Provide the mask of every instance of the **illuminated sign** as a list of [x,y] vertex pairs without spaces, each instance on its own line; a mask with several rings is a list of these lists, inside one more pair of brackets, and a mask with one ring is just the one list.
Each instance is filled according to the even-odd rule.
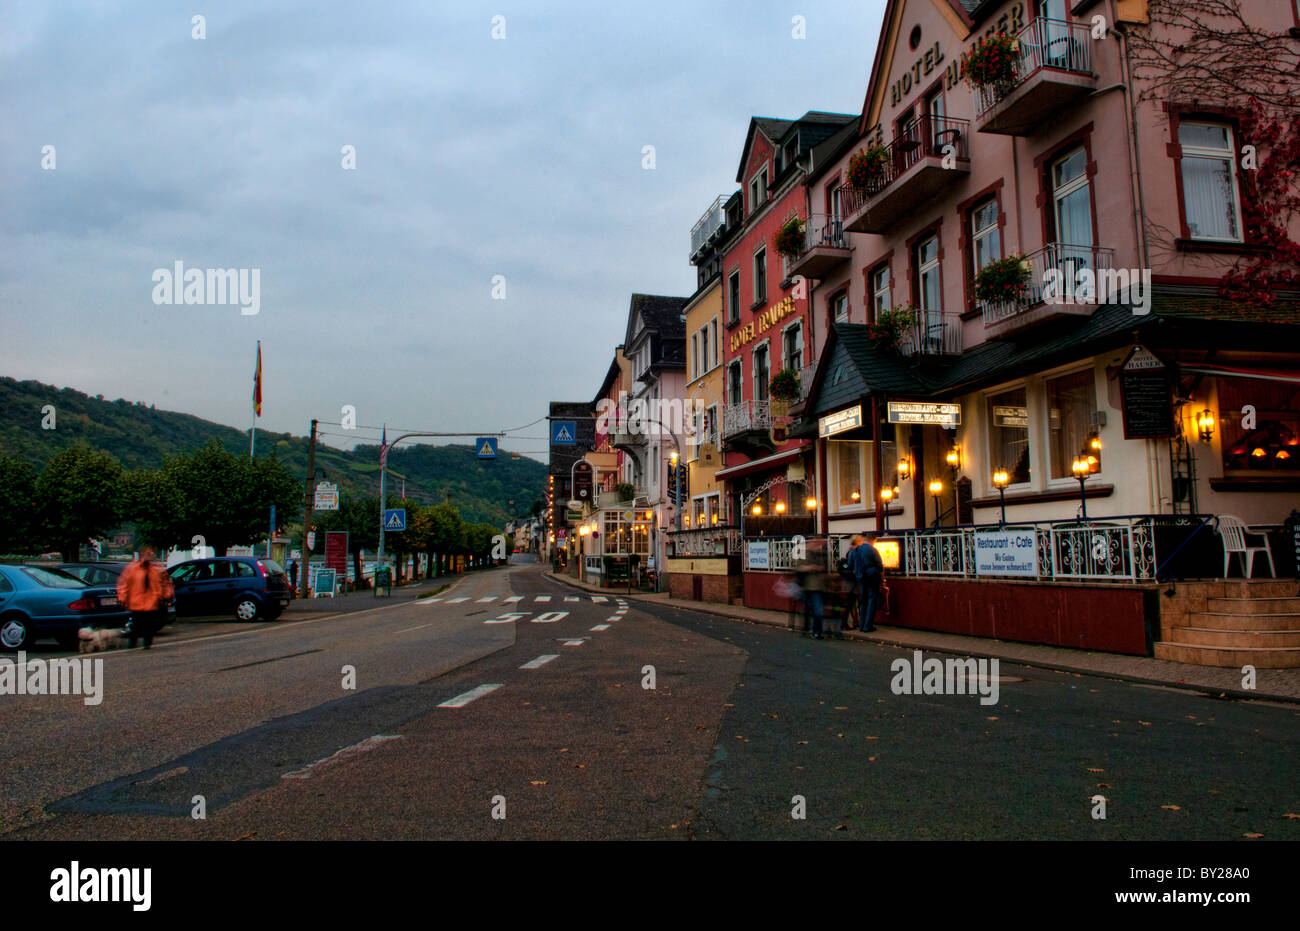
[[994,405],[992,409],[994,426],[1001,427],[1028,427],[1028,408],[1023,406],[1012,406]]
[[881,557],[884,568],[889,569],[897,569],[900,564],[900,546],[899,541],[878,539],[872,544]]
[[958,403],[930,402],[898,402],[890,401],[888,405],[888,422],[893,423],[916,424],[928,424],[955,427],[961,424],[961,409]]
[[733,352],[773,326],[778,321],[797,312],[793,297],[788,296],[755,316],[754,320],[740,327],[730,336],[730,350]]
[[862,426],[862,409],[859,405],[852,408],[819,418],[819,437],[825,437]]

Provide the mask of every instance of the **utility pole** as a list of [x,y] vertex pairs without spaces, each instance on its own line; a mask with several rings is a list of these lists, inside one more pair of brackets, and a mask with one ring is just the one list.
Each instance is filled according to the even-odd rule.
[[303,599],[307,597],[309,574],[310,556],[311,550],[308,543],[308,534],[310,533],[313,508],[313,494],[312,483],[315,473],[314,459],[318,421],[314,418],[311,422],[311,428],[305,490],[304,515],[302,545],[302,556],[300,568],[300,594]]

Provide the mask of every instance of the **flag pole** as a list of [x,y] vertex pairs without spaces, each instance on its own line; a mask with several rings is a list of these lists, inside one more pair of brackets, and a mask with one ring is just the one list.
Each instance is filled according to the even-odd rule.
[[380,507],[380,523],[376,564],[376,573],[383,564],[384,554],[385,530],[384,514],[386,505],[385,496],[386,456],[386,423],[383,429],[383,438],[381,442],[381,458]]
[[252,426],[250,432],[250,461],[254,458],[256,423],[257,418],[260,414],[261,376],[261,365],[260,340],[257,340],[257,349],[254,383],[251,401],[252,413]]

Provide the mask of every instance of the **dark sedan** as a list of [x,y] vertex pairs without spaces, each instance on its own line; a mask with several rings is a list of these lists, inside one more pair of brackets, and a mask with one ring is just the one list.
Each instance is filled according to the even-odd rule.
[[78,629],[84,626],[102,627],[124,627],[129,615],[118,603],[115,586],[90,586],[73,574],[59,569],[33,566],[0,565],[0,647],[9,650],[23,650],[40,639],[55,639],[65,648],[76,649]]
[[217,557],[180,562],[167,570],[173,580],[177,613],[183,615],[233,615],[239,621],[275,620],[289,603],[291,595],[287,577],[282,567],[273,559],[250,557]]
[[[120,576],[130,563],[101,561],[93,562],[62,563],[55,566],[39,566],[39,568],[55,568],[76,576],[88,585],[95,586],[110,586],[116,589]],[[167,625],[175,621],[176,611],[174,600],[168,602],[167,608],[168,614]]]

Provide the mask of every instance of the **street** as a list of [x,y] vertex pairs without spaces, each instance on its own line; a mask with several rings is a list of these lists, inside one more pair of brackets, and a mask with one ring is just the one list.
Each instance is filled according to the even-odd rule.
[[[548,579],[534,563],[461,576],[449,588],[343,613],[308,614],[202,637],[162,638],[151,651],[104,653],[104,701],[89,707],[77,696],[14,696],[0,706],[4,799],[0,828],[8,839],[863,839],[1120,839],[1177,840],[1296,839],[1300,797],[1292,769],[1300,705],[1228,701],[1188,692],[1002,663],[998,704],[984,706],[976,695],[895,695],[889,664],[911,652],[885,643],[811,641],[784,629],[573,589]],[[1106,798],[1106,818],[1093,817],[1097,795]]]

